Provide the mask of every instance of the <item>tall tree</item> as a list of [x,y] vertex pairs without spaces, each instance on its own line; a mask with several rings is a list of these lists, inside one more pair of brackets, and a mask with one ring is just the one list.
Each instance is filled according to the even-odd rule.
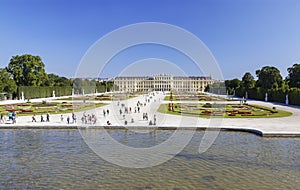
[[262,70],[257,70],[256,73],[258,79],[256,83],[257,87],[260,87],[266,89],[276,89],[282,86],[283,80],[279,70],[275,67],[271,66],[266,66],[261,69]]
[[240,87],[241,81],[238,79],[237,78],[230,80],[226,80],[225,82],[226,90],[227,90],[229,94],[233,94],[236,89]]
[[61,77],[55,74],[51,73],[52,74],[48,74],[48,79],[46,83],[47,86],[71,86],[71,80],[68,79],[64,77]]
[[19,56],[17,55],[12,57],[9,64],[8,63],[7,71],[12,74],[13,78],[18,86],[41,86],[46,85],[47,77],[47,75],[44,69],[44,64],[39,56],[35,56],[27,54]]
[[287,79],[289,87],[295,87],[300,88],[300,64],[294,64],[293,66],[288,68],[287,70],[289,74],[288,75]]
[[9,72],[8,73],[6,69],[2,68],[0,68],[0,93],[5,92],[7,92],[9,97],[11,95],[17,90],[17,86],[15,82],[12,77],[12,76]]
[[246,90],[247,90],[254,87],[255,83],[254,77],[252,76],[250,72],[246,72],[242,78],[242,82]]

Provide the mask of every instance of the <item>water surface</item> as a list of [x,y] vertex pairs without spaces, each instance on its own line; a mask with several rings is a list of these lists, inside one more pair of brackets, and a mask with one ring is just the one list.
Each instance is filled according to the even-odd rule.
[[[221,132],[214,144],[208,151],[202,154],[198,154],[198,147],[204,132],[196,132],[190,143],[182,152],[166,163],[151,168],[139,169],[124,168],[110,163],[97,156],[85,143],[78,130],[0,130],[0,189],[300,189],[300,138],[263,138],[249,133],[231,132]],[[109,132],[113,138],[124,144],[135,147],[150,147],[165,141],[174,131],[157,131],[153,133],[146,133],[140,134],[123,130],[111,130]],[[89,130],[91,135],[103,132],[102,130]]]

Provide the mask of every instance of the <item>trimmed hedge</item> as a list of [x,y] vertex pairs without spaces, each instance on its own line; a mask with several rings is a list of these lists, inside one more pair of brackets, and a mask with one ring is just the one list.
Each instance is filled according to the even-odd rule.
[[71,86],[59,87],[61,86],[45,87],[26,86],[19,86],[17,90],[17,94],[18,98],[21,98],[22,94],[22,92],[24,92],[24,96],[26,99],[37,98],[41,98],[52,97],[53,91],[55,91],[55,96],[59,97],[60,96],[72,95],[72,88]]
[[[251,88],[253,89],[248,89],[248,98],[251,99],[260,100],[264,101],[266,92],[268,93],[268,101],[272,102],[276,102],[285,103],[286,101],[286,96],[288,93],[289,104],[294,105],[300,105],[300,89],[298,88],[292,88],[287,90],[281,89],[273,89],[267,90],[260,88]],[[236,90],[236,96],[243,97],[245,97],[246,90],[244,88],[240,88]]]

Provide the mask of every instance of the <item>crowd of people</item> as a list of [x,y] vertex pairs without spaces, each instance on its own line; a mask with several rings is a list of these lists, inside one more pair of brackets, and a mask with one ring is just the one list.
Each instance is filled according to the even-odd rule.
[[[145,101],[138,100],[136,103],[126,103],[132,105],[126,105],[125,103],[117,102],[117,107],[119,110],[120,118],[118,119],[126,125],[130,123],[135,123],[135,119],[141,115],[143,121],[148,121],[150,125],[156,125],[156,114],[153,115],[153,120],[151,120],[148,112],[146,111],[149,109],[144,109],[147,105],[151,103],[151,101],[156,101],[148,95],[144,95]],[[71,124],[75,124],[77,119],[75,112],[70,114],[61,114],[57,119],[52,117],[52,121],[57,122]],[[81,124],[97,124],[97,113],[91,113],[83,112],[81,119]],[[31,118],[31,122],[50,122],[50,113],[38,115],[34,114]],[[8,120],[7,120],[5,115],[1,114],[1,118],[0,123],[8,123],[9,120],[12,123],[16,123],[16,112],[9,112],[7,116],[8,116]],[[98,118],[102,118],[101,122],[105,117],[106,125],[112,125],[110,118],[110,109],[102,109],[102,115],[98,115]]]

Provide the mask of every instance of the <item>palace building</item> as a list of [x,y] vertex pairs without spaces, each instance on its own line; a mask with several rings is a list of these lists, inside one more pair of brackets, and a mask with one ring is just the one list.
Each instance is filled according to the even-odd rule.
[[156,75],[152,76],[122,76],[114,78],[114,84],[119,91],[128,92],[136,92],[159,91],[172,91],[193,92],[203,92],[206,86],[213,83],[215,81],[211,77],[197,76],[182,76],[162,75]]

